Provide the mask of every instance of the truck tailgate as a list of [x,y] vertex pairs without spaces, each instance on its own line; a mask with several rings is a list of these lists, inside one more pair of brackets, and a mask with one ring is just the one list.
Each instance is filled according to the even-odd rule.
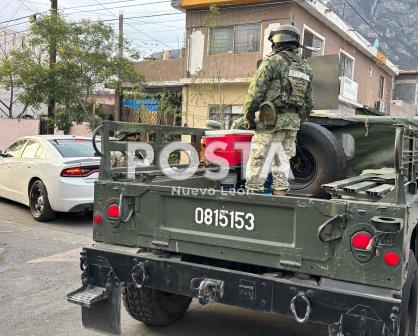
[[[95,210],[106,209],[109,205],[118,203],[123,189],[123,202],[122,217],[126,219],[128,212],[133,211],[128,221],[107,219],[105,225],[95,226],[94,233],[94,241],[102,241],[107,243],[149,248],[219,259],[268,267],[297,269],[308,268],[313,274],[319,263],[328,261],[332,254],[333,243],[321,240],[317,237],[319,227],[333,217],[344,214],[346,210],[346,202],[308,199],[297,197],[276,197],[261,195],[230,195],[204,189],[175,188],[132,183],[126,184],[115,182],[111,194],[105,192],[99,181],[95,187],[96,198]],[[330,225],[330,230],[342,230],[340,225]],[[329,231],[328,236],[336,235]],[[107,183],[106,191],[110,190]]]

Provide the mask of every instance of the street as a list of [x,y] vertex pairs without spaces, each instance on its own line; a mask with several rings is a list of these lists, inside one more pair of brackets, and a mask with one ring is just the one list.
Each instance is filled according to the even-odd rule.
[[[80,307],[68,303],[65,296],[68,292],[80,286],[79,253],[82,246],[92,242],[91,237],[92,227],[90,219],[77,214],[59,214],[53,222],[41,223],[34,221],[27,207],[0,198],[0,277],[1,281],[0,292],[0,334],[5,336],[90,335],[101,335],[82,328]],[[222,305],[213,304],[203,307],[194,301],[185,318],[168,328],[149,328],[133,319],[122,309],[122,335],[173,336],[193,335],[208,336],[222,335],[241,336],[263,335],[268,336],[293,336],[326,335],[326,328],[314,325],[301,325],[290,319]]]

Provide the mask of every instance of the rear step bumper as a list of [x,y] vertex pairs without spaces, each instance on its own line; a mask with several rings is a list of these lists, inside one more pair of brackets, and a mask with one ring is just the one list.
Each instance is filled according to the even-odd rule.
[[112,334],[120,334],[120,282],[132,282],[149,287],[177,294],[198,298],[200,303],[205,304],[211,301],[247,308],[259,311],[291,316],[301,323],[310,322],[328,325],[329,336],[346,335],[357,336],[364,335],[399,336],[400,303],[400,294],[392,290],[329,280],[317,282],[313,280],[301,280],[294,278],[279,278],[277,274],[267,274],[261,275],[181,261],[179,258],[158,256],[151,253],[137,253],[138,249],[127,248],[111,245],[99,244],[94,247],[84,248],[81,254],[81,262],[83,287],[67,295],[69,302],[81,305],[83,325],[87,328]]

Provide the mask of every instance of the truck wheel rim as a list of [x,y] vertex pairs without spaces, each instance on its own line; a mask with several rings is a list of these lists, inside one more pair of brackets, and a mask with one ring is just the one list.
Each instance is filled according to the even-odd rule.
[[44,207],[44,197],[40,188],[36,188],[36,189],[32,191],[31,196],[31,200],[33,211],[38,217],[41,213],[42,214]]

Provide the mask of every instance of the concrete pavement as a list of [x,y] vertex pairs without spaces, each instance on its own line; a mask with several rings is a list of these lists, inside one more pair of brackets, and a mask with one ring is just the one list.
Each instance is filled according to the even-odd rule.
[[[82,246],[91,243],[91,220],[76,214],[59,214],[54,222],[40,223],[33,220],[28,209],[23,206],[0,198],[0,334],[6,336],[14,336],[101,335],[82,328],[80,308],[67,302],[65,295],[70,291],[80,286],[79,253]],[[257,335],[270,336],[327,336],[326,328],[309,324],[301,325],[290,319],[217,304],[212,304],[203,307],[194,301],[188,313],[182,320],[167,328],[149,328],[131,318],[122,309],[122,335],[135,336],[217,336],[221,335],[236,336],[253,336]]]

